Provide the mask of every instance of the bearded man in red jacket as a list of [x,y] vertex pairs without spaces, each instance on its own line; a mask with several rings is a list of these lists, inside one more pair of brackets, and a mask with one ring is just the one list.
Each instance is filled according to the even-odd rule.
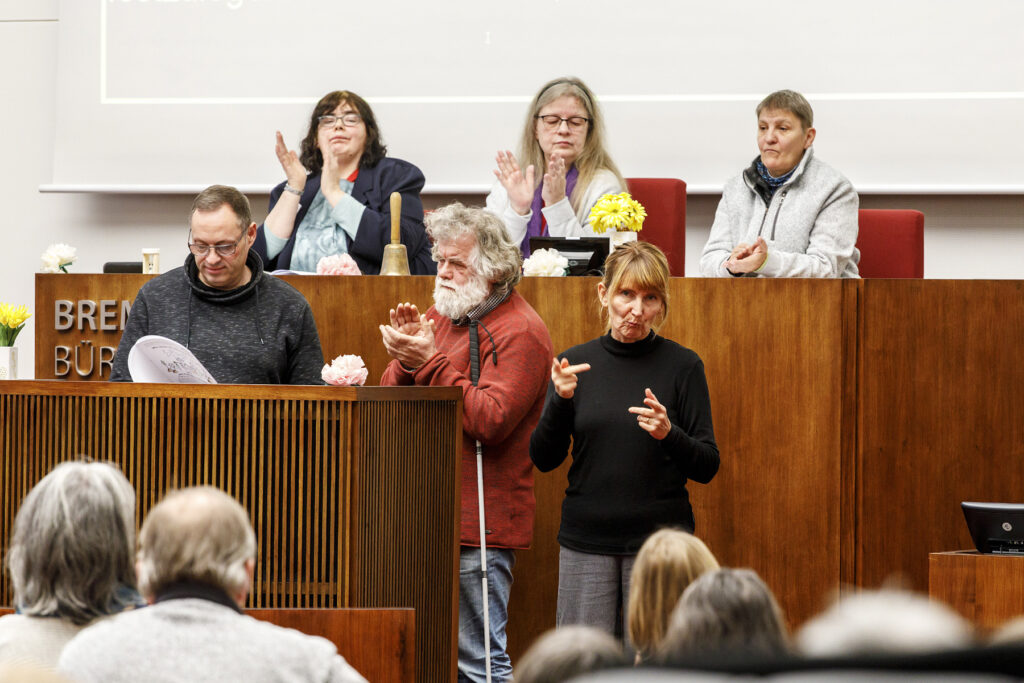
[[[509,239],[500,219],[482,210],[455,203],[431,213],[425,221],[438,271],[434,291],[434,305],[422,316],[413,304],[400,304],[390,311],[391,324],[380,326],[384,344],[392,359],[381,380],[381,385],[459,386],[464,396],[461,506],[459,681],[486,681],[485,642],[481,572],[481,520],[478,502],[477,461],[482,465],[491,663],[493,681],[511,680],[512,669],[505,647],[505,628],[515,549],[530,547],[535,507],[529,439],[542,411],[553,350],[547,328],[536,312],[514,289],[521,276],[521,252]],[[479,364],[476,378],[470,367],[470,345],[479,345]]]

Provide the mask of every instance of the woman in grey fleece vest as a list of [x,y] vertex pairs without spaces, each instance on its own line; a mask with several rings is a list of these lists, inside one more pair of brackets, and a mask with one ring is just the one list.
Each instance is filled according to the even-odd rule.
[[769,94],[757,107],[759,157],[745,170],[726,184],[699,266],[704,277],[858,277],[859,252],[857,248],[859,197],[850,182],[834,169],[814,157],[812,145],[816,134],[811,106],[803,96],[788,89]]

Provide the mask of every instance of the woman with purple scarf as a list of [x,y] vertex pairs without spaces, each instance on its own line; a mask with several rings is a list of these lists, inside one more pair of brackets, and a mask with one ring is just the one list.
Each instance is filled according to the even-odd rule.
[[520,245],[524,257],[530,255],[529,238],[535,236],[569,237],[574,236],[595,236],[587,220],[591,209],[604,194],[626,192],[626,183],[605,148],[602,116],[595,97],[588,87],[577,78],[564,77],[546,83],[532,100],[525,123],[517,157],[510,151],[499,151],[496,156],[496,180],[486,200],[486,209],[503,220],[512,240]]

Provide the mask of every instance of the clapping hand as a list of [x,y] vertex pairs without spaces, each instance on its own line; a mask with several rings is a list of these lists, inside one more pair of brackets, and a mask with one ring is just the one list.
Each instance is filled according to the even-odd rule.
[[340,183],[342,176],[341,162],[335,154],[324,153],[323,156],[323,164],[321,172],[321,192],[332,207],[335,207],[345,193],[341,190]]
[[294,189],[301,191],[304,189],[307,177],[307,171],[301,163],[298,156],[294,150],[289,150],[280,131],[276,131],[276,137],[275,152],[278,159],[286,176],[287,184]]
[[554,385],[556,393],[563,399],[571,399],[573,396],[578,383],[577,374],[591,370],[591,365],[586,363],[574,365],[570,365],[568,359],[563,358],[561,359],[553,359],[551,371],[551,379]]
[[563,157],[557,155],[553,155],[548,162],[546,171],[543,177],[542,198],[546,206],[550,206],[566,198],[566,176],[568,169],[567,165]]
[[731,273],[737,274],[753,272],[762,266],[766,259],[768,247],[763,237],[759,236],[753,245],[742,243],[736,246],[731,253],[729,258],[724,265]]
[[496,155],[496,163],[498,168],[493,172],[504,188],[508,196],[511,208],[519,215],[526,215],[530,210],[534,195],[535,169],[533,165],[528,166],[523,173],[512,151],[499,151]]
[[436,346],[434,334],[434,321],[419,313],[415,305],[403,303],[390,310],[390,325],[381,325],[382,340],[389,355],[400,362],[406,370],[415,370],[428,361],[436,352]]
[[645,390],[644,407],[636,406],[628,408],[629,412],[637,415],[637,421],[639,426],[657,440],[662,440],[668,435],[671,429],[671,424],[665,408],[657,399],[649,387]]

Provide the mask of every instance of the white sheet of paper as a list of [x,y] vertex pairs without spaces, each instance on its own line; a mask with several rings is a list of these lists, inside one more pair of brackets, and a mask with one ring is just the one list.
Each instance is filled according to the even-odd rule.
[[128,368],[133,382],[146,383],[160,383],[217,384],[216,380],[188,349],[176,341],[157,335],[148,335],[140,338],[132,347],[129,353]]

